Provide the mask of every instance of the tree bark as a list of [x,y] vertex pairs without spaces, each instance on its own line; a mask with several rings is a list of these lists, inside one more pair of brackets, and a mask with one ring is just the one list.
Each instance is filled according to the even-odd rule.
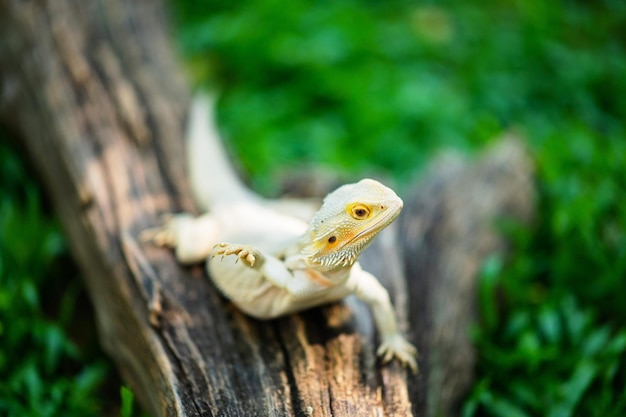
[[189,93],[174,54],[162,5],[152,0],[106,1],[53,0],[48,2],[0,0],[0,116],[22,138],[64,226],[72,252],[81,268],[95,309],[101,342],[147,411],[154,416],[361,416],[454,415],[456,405],[470,383],[475,354],[466,332],[475,315],[475,277],[485,255],[503,249],[505,244],[491,226],[492,219],[505,214],[521,220],[529,219],[533,208],[532,167],[517,141],[505,141],[472,165],[457,158],[437,160],[414,190],[401,219],[362,256],[363,264],[389,288],[403,327],[420,350],[420,374],[410,376],[398,365],[380,366],[375,355],[376,337],[369,310],[354,299],[266,323],[248,318],[219,296],[204,275],[203,267],[181,268],[170,251],[138,243],[139,232],[158,223],[159,214],[194,210],[184,175],[183,128]]

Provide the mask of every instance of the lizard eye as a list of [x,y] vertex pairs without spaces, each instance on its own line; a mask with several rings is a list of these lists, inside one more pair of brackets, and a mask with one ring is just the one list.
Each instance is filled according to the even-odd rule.
[[369,208],[361,204],[357,204],[352,207],[350,211],[351,216],[357,220],[361,220],[365,219],[369,217],[370,212]]

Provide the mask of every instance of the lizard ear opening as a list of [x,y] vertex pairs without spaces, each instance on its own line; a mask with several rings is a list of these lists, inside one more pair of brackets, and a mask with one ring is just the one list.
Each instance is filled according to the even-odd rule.
[[332,235],[334,236],[329,237],[328,242],[328,243],[332,243],[331,244],[336,242],[337,240],[336,236]]

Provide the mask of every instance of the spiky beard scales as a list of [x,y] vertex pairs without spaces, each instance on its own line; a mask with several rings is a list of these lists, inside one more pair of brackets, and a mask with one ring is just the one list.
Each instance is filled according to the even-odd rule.
[[369,235],[363,237],[344,246],[335,248],[331,250],[325,251],[321,249],[316,250],[314,244],[304,248],[302,253],[306,255],[310,262],[321,266],[323,270],[327,271],[352,266],[357,260],[360,254],[371,242],[374,236],[373,235]]

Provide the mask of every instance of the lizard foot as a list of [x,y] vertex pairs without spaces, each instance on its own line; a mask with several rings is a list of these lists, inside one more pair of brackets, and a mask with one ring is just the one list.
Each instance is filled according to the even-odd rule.
[[387,363],[396,357],[402,364],[402,365],[410,368],[414,374],[418,372],[418,366],[416,358],[417,356],[417,349],[400,334],[395,334],[385,338],[382,342],[377,351],[377,354],[381,359],[383,363]]
[[178,230],[180,229],[183,222],[188,222],[192,219],[191,215],[185,213],[176,215],[168,214],[161,216],[161,225],[156,227],[147,229],[141,232],[139,236],[140,241],[145,242],[150,242],[160,247],[176,247],[178,243]]
[[212,257],[219,255],[225,256],[228,255],[235,255],[251,268],[257,266],[257,267],[263,262],[263,257],[260,252],[251,246],[247,245],[241,245],[226,243],[219,243],[214,246]]

